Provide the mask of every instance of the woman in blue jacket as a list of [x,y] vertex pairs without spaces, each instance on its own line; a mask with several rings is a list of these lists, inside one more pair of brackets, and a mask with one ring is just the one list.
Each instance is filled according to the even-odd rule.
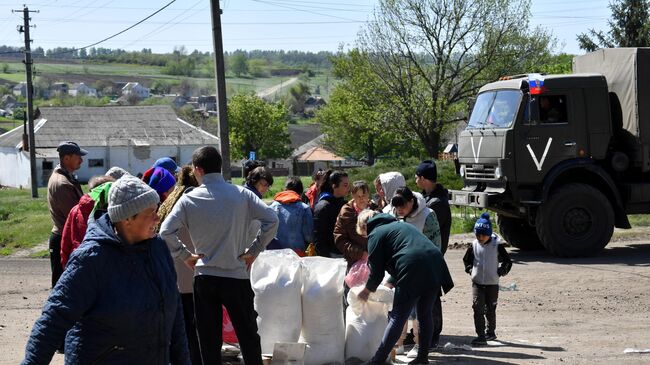
[[35,323],[26,347],[26,354],[22,364],[49,364],[54,353],[65,338],[65,364],[143,364],[160,365],[175,364],[190,365],[181,306],[172,259],[164,241],[155,235],[158,218],[156,213],[159,201],[157,192],[135,177],[125,175],[111,187],[109,194],[108,212],[90,224],[84,241],[72,255],[64,273],[52,291],[44,307],[42,315]]

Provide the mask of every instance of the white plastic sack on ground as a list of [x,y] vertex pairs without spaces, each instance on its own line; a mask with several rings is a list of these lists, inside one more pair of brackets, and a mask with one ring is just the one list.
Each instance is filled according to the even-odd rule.
[[261,338],[262,353],[272,354],[275,342],[298,342],[302,325],[301,293],[302,289],[302,268],[299,256],[291,248],[281,250],[270,250],[262,252],[255,261],[251,269],[251,283],[255,296],[254,303],[258,316],[257,321],[259,334]]
[[348,300],[349,306],[346,311],[346,335],[345,356],[346,360],[354,358],[364,361],[369,361],[377,350],[379,346],[388,323],[388,312],[392,307],[394,291],[380,284],[375,293],[371,293],[367,302],[360,301],[357,296],[363,289],[363,287],[357,287],[351,288],[348,294]]
[[303,292],[302,296],[303,322],[301,341],[307,343],[308,347],[305,356],[305,365],[343,364],[345,347],[345,329],[343,315],[343,283],[345,275],[346,265],[345,260],[320,257],[306,257],[302,259],[303,271]]

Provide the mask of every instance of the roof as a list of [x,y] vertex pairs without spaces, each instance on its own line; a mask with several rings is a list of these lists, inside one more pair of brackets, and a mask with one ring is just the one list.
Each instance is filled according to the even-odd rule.
[[288,124],[288,130],[290,135],[291,143],[291,148],[294,150],[299,148],[303,145],[309,142],[318,137],[321,133],[319,124],[305,124],[301,125],[293,124]]
[[314,147],[310,149],[302,154],[296,158],[300,161],[341,161],[345,160],[345,159],[322,147],[318,146],[319,147]]
[[[197,145],[206,144],[219,145],[219,138],[178,118],[172,108],[166,105],[159,106],[87,107],[40,107],[41,116],[35,123],[35,135],[37,150],[48,148],[56,148],[61,141],[71,140],[77,142],[82,148],[93,147],[137,145],[168,146]],[[18,148],[22,147],[22,126],[0,135],[0,147],[9,147]]]

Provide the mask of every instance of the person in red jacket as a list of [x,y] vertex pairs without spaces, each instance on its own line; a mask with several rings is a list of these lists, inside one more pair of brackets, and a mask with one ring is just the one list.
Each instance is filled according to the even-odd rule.
[[114,179],[110,176],[97,176],[91,178],[88,185],[91,191],[80,198],[79,203],[72,208],[69,213],[65,222],[62,234],[60,253],[62,269],[65,269],[69,258],[72,252],[80,245],[84,238],[86,233],[89,218],[94,209],[106,209],[108,198],[108,191]]

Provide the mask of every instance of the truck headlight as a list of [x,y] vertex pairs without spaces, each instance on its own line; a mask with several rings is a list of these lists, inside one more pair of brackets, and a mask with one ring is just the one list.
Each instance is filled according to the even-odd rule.
[[497,179],[501,179],[503,177],[501,167],[499,166],[497,166],[494,172],[496,180]]
[[460,176],[464,178],[465,176],[465,165],[461,165],[459,171]]

